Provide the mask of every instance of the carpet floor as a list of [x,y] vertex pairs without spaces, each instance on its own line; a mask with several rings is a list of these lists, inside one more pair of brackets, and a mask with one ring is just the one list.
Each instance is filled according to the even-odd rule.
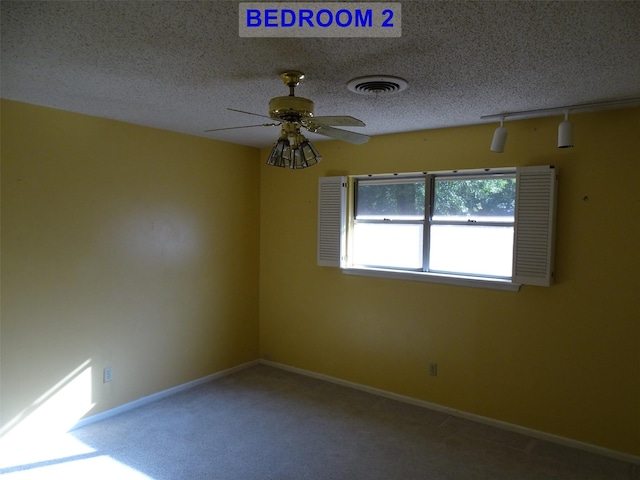
[[71,455],[0,469],[0,476],[7,479],[64,478],[131,480],[304,480],[388,480],[501,479],[626,480],[638,478],[638,466],[543,441],[327,382],[263,365],[257,365],[136,409],[78,429],[68,434],[81,449]]

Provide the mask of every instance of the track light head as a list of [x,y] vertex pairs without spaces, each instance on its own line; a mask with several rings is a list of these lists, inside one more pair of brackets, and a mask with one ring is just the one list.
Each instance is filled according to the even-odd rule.
[[568,119],[568,109],[565,113],[564,121],[559,124],[558,131],[558,148],[571,148],[574,146],[573,141],[573,125]]
[[504,120],[505,119],[501,118],[500,125],[495,131],[491,145],[490,150],[495,153],[503,153],[506,141],[507,135],[507,129],[503,125]]

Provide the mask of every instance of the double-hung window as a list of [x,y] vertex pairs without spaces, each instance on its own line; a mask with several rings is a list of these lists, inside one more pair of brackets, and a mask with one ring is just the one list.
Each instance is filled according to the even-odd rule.
[[402,178],[356,179],[354,183],[355,187],[355,196],[351,247],[352,265],[373,267],[421,270],[423,266],[422,254],[424,238],[425,212],[425,178],[406,177]]
[[[549,285],[552,281],[556,175],[552,166],[411,174],[373,175],[346,177],[328,177],[320,181],[321,185],[332,182],[342,187],[346,201],[335,207],[341,216],[339,222],[333,222],[334,227],[339,227],[332,241],[340,240],[335,262],[318,264],[341,266],[347,273],[406,278],[469,285],[517,285],[522,284]],[[328,230],[326,219],[337,218],[335,212],[328,215],[320,211],[319,232]],[[322,194],[319,199],[321,207],[325,204]]]
[[515,173],[511,174],[436,176],[427,179],[431,186],[431,213],[429,223],[429,244],[426,263],[427,271],[489,277],[510,278],[512,274],[515,202]]

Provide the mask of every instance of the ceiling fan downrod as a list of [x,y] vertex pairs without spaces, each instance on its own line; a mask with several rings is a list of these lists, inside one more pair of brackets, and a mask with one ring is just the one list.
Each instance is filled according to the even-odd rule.
[[297,87],[302,79],[306,78],[303,72],[293,70],[291,71],[282,72],[280,75],[284,82],[290,89],[290,96],[295,96],[294,92],[296,85]]

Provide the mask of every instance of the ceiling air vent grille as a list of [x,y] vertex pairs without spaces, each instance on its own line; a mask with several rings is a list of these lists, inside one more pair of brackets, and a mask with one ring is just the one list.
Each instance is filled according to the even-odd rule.
[[398,77],[388,76],[367,76],[353,79],[348,82],[347,86],[349,90],[355,93],[366,95],[386,95],[399,92],[407,88],[408,84],[406,80]]

